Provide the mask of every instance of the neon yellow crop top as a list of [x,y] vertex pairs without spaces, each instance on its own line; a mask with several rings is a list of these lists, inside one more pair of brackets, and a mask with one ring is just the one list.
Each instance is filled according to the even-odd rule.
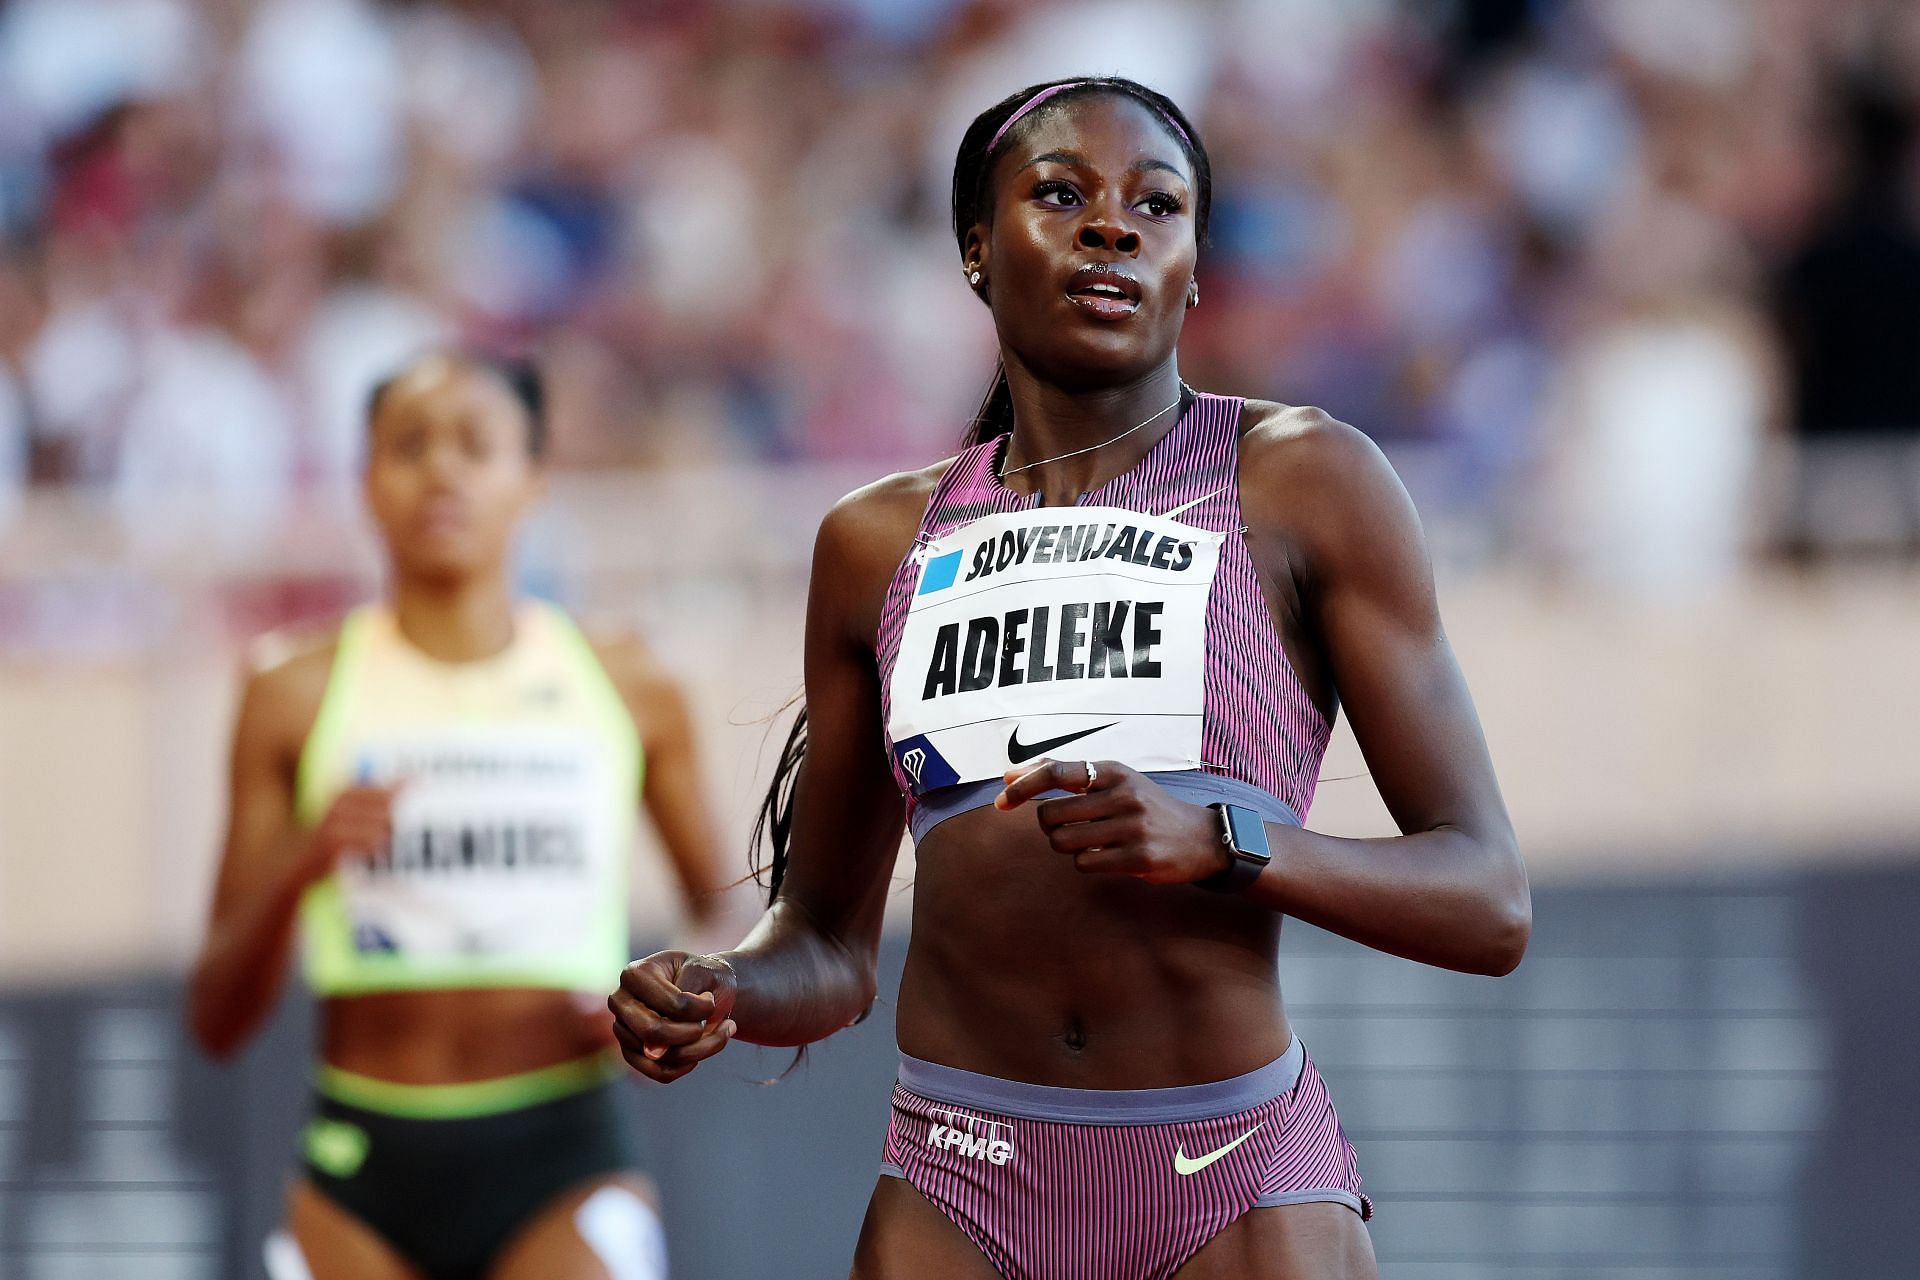
[[360,607],[344,619],[323,704],[299,760],[295,812],[302,825],[315,826],[339,791],[352,784],[401,781],[392,846],[371,858],[349,858],[301,902],[306,980],[322,996],[414,989],[525,987],[610,990],[628,953],[627,880],[642,763],[638,734],[617,690],[579,629],[557,607],[531,602],[518,610],[513,644],[491,660],[461,664],[438,663],[407,643],[385,606]]

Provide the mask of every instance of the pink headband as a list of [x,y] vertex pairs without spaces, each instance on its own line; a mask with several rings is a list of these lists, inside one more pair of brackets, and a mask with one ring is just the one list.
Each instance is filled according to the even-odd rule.
[[[1087,86],[1096,82],[1084,80],[1064,82],[1041,90],[1016,110],[1000,127],[989,142],[987,153],[991,153],[1015,123],[1054,96],[1069,90]],[[1165,122],[1189,148],[1193,144],[1185,131],[1169,114],[1156,108]]]

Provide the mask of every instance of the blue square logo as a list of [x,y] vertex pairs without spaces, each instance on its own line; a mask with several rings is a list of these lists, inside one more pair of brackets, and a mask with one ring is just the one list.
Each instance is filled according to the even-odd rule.
[[962,555],[961,550],[955,550],[927,561],[917,595],[929,594],[952,586],[956,581]]

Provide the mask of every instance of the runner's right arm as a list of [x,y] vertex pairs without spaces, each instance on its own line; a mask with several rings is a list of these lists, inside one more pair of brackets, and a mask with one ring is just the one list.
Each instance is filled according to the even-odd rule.
[[349,850],[384,848],[390,837],[391,790],[357,787],[341,792],[315,831],[302,833],[293,826],[294,784],[299,752],[316,714],[331,659],[323,650],[254,673],[247,682],[232,747],[228,828],[207,933],[189,982],[187,1018],[192,1037],[212,1056],[225,1059],[256,1031],[277,1000],[291,953],[295,919],[302,894]]
[[808,747],[797,778],[789,862],[779,896],[743,942],[732,951],[700,958],[668,951],[629,965],[611,1002],[625,1058],[639,1072],[659,1081],[675,1080],[735,1037],[766,1045],[802,1045],[828,1036],[860,1018],[875,997],[882,914],[904,827],[904,808],[882,747],[875,637],[887,585],[914,533],[926,493],[922,477],[896,477],[848,496],[823,521],[815,547],[806,623],[805,680],[809,726]]

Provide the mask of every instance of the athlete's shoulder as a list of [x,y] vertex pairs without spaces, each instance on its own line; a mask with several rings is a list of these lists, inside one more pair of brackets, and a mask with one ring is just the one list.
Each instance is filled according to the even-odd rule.
[[291,746],[303,742],[319,714],[338,652],[340,623],[317,627],[309,626],[276,630],[255,639],[244,652],[245,671],[241,715],[243,726],[258,734],[280,740]]
[[863,522],[894,520],[910,514],[917,523],[939,482],[955,459],[947,458],[924,468],[894,473],[864,485],[845,495],[836,502],[823,523],[856,524]]
[[630,706],[643,706],[677,691],[677,681],[641,632],[633,627],[602,622],[578,623],[592,651],[616,689]]
[[338,651],[341,623],[336,621],[322,626],[309,625],[275,630],[257,637],[247,646],[244,656],[248,686],[287,695],[307,691],[322,696]]
[[891,474],[846,494],[835,503],[821,523],[817,555],[830,555],[840,560],[859,561],[872,554],[890,555],[896,561],[913,540],[934,490],[954,459],[949,458],[924,468]]
[[1386,456],[1365,433],[1314,406],[1294,406],[1249,399],[1243,411],[1239,453],[1242,504],[1255,519],[1265,507],[1297,517],[1312,514],[1364,518],[1370,508],[1383,501],[1404,501],[1404,491]]
[[639,735],[646,756],[650,759],[662,759],[664,752],[691,744],[692,724],[687,694],[680,680],[660,658],[641,632],[634,627],[601,623],[579,624],[588,644],[599,661]]
[[1280,468],[1300,469],[1321,473],[1386,466],[1383,454],[1363,431],[1339,420],[1317,406],[1291,405],[1248,399],[1243,410],[1239,448],[1242,466],[1259,469]]
[[1323,575],[1349,569],[1376,574],[1384,566],[1413,567],[1424,563],[1424,540],[1413,503],[1384,454],[1367,435],[1318,409],[1250,402],[1240,448],[1240,503],[1247,527],[1262,541],[1273,539],[1300,552],[1299,564],[1312,574]]
[[892,474],[841,497],[822,519],[813,554],[810,617],[833,618],[846,637],[868,645],[877,631],[888,587],[911,550],[932,493],[952,459],[925,468]]

